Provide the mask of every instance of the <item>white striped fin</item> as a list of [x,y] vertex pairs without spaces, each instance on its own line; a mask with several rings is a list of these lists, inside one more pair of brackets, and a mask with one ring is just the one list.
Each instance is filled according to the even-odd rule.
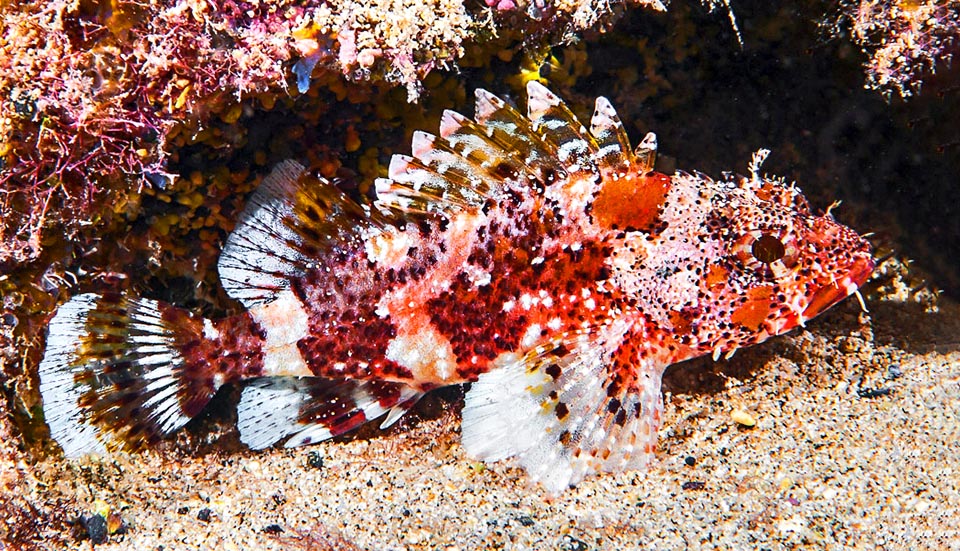
[[52,436],[60,445],[69,458],[91,453],[105,453],[106,449],[95,426],[84,422],[84,416],[78,404],[86,389],[75,383],[73,366],[77,363],[77,348],[81,339],[86,333],[86,324],[89,311],[95,307],[97,295],[86,294],[75,297],[60,307],[50,324],[45,355],[39,366],[40,382],[40,391],[43,398],[44,415]]
[[249,308],[258,304],[269,301],[289,285],[289,277],[301,273],[302,258],[298,251],[302,240],[286,221],[295,219],[294,204],[298,181],[305,171],[305,167],[294,161],[289,160],[281,163],[266,177],[250,200],[235,229],[228,238],[218,263],[218,269],[221,281],[228,295],[240,301]]
[[627,134],[621,121],[615,110],[607,98],[603,97],[597,97],[595,105],[595,109],[591,122],[590,132],[597,141],[598,149],[594,156],[597,165],[603,170],[610,170],[617,171],[626,169],[633,160],[633,155]]
[[39,366],[40,390],[43,400],[45,417],[53,437],[69,457],[92,453],[103,453],[109,447],[124,445],[135,448],[150,438],[169,434],[186,424],[191,418],[183,413],[182,399],[188,383],[183,359],[178,351],[174,331],[163,319],[156,301],[115,296],[105,297],[93,294],[84,294],[73,298],[60,308],[50,323],[45,354]]
[[593,157],[599,149],[595,140],[562,100],[537,81],[530,81],[527,86],[528,100],[528,117],[531,121],[533,129],[546,141],[555,145],[557,160],[569,173],[594,171]]
[[[483,89],[476,89],[476,114],[477,124],[485,129],[491,140],[517,159],[542,182],[549,184],[567,177],[557,158],[555,146],[544,141],[533,128],[530,121],[517,110],[495,95]],[[448,135],[441,126],[441,135]]]
[[324,179],[309,174],[303,165],[288,159],[279,164],[266,178],[251,198],[236,228],[229,237],[220,258],[218,266],[220,278],[228,294],[249,308],[272,301],[289,286],[291,279],[302,277],[307,270],[316,263],[325,251],[346,245],[351,239],[357,239],[370,227],[382,227],[384,220],[380,214],[362,206]]

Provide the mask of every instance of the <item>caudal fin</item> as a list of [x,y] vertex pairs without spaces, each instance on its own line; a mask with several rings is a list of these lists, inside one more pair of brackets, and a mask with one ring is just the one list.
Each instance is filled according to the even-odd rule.
[[70,457],[121,447],[136,449],[158,440],[183,426],[206,405],[222,381],[195,353],[203,339],[204,320],[168,305],[150,299],[132,298],[117,294],[83,294],[73,298],[60,308],[50,323],[45,356],[39,366],[40,387],[45,417],[53,437]]

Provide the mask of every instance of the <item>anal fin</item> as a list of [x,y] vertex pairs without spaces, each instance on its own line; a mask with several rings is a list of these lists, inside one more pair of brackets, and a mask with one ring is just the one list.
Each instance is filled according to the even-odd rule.
[[253,380],[244,387],[238,407],[238,426],[242,441],[252,449],[263,449],[285,439],[284,447],[293,447],[315,443],[349,432],[374,419],[387,414],[380,428],[388,428],[417,402],[423,393],[403,383],[310,377],[266,377]]

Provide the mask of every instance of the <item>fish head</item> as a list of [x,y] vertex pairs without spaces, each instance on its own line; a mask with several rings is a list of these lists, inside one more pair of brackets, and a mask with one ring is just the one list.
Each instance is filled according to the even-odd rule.
[[[642,231],[621,231],[610,261],[612,281],[622,293],[626,294],[653,331],[663,338],[666,364],[706,354],[716,357],[794,329],[858,290],[875,266],[869,243],[856,231],[836,221],[830,213],[815,214],[796,185],[757,175],[713,180],[707,176],[679,171],[665,183],[662,175],[656,178],[659,204],[654,218],[649,217],[650,201],[631,200],[619,203],[620,212],[635,207],[643,210],[648,224]],[[597,220],[609,215],[609,208],[601,203]]]
[[781,180],[755,176],[714,183],[705,225],[707,242],[712,242],[714,255],[704,255],[704,276],[699,285],[700,297],[697,343],[701,351],[710,350],[716,357],[722,352],[730,354],[737,348],[762,341],[800,326],[858,290],[868,278],[875,266],[869,242],[854,230],[838,222],[829,212],[815,214],[798,188]]

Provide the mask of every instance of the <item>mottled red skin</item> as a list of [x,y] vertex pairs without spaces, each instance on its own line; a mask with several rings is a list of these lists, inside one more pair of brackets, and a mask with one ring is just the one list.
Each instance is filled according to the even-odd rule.
[[[567,301],[585,288],[594,289],[610,278],[609,258],[627,231],[646,235],[647,241],[656,241],[667,222],[658,217],[670,180],[666,175],[654,173],[638,177],[652,190],[639,210],[625,209],[623,203],[610,202],[605,211],[589,213],[591,222],[607,226],[595,241],[578,241],[581,249],[559,248],[543,252],[544,239],[557,240],[572,232],[571,225],[555,214],[557,205],[541,195],[532,207],[523,198],[507,194],[496,205],[486,205],[489,223],[478,228],[476,244],[467,256],[467,264],[494,274],[488,285],[475,286],[462,271],[444,292],[410,300],[429,315],[430,323],[450,342],[457,361],[457,376],[452,382],[470,382],[491,368],[498,355],[522,349],[520,342],[531,323],[543,326],[542,339],[574,331],[581,326],[599,326],[614,312],[632,319],[634,327],[608,365],[611,397],[634,383],[636,358],[655,352],[663,366],[720,349],[726,352],[786,331],[801,323],[800,316],[784,305],[783,285],[802,285],[806,294],[818,297],[807,318],[849,294],[831,287],[828,278],[849,271],[850,280],[859,286],[872,269],[868,245],[853,231],[824,218],[811,216],[805,202],[789,203],[806,239],[832,254],[842,268],[817,275],[801,270],[796,277],[784,282],[767,282],[732,252],[721,259],[699,258],[702,277],[701,304],[672,309],[669,325],[652,323],[639,308],[637,298],[609,286],[591,297],[603,306],[588,310],[583,300]],[[419,248],[399,269],[382,270],[366,256],[362,239],[351,241],[322,263],[324,270],[313,269],[292,282],[292,288],[309,314],[309,335],[296,344],[310,369],[316,376],[403,382],[427,390],[438,382],[419,380],[407,369],[386,358],[386,350],[404,319],[380,318],[375,311],[385,292],[432,277],[431,270],[441,254],[445,220],[437,215],[418,222]],[[743,222],[721,208],[711,213],[700,239],[736,243],[731,235]],[[524,293],[535,295],[543,289],[555,297],[552,305],[503,312],[502,305]],[[256,354],[243,369],[230,368],[231,380],[258,374]],[[802,258],[800,262],[822,262],[825,254]],[[543,251],[541,263],[530,263],[534,254],[528,251]],[[256,337],[235,345],[256,347]],[[547,330],[547,322],[558,317],[560,324]],[[775,321],[781,325],[766,331],[759,330]],[[637,349],[638,341],[650,344],[644,352]],[[780,192],[767,188],[763,193],[769,198]],[[226,325],[242,325],[246,321],[231,321]],[[715,278],[706,277],[712,268]]]
[[211,322],[217,333],[217,338],[204,337],[203,318],[188,311],[161,303],[159,307],[163,319],[174,332],[174,343],[184,362],[184,372],[192,374],[184,380],[184,390],[179,394],[183,413],[190,417],[197,416],[219,387],[214,380],[219,376],[222,382],[235,382],[262,374],[264,333],[248,314],[244,314]]

